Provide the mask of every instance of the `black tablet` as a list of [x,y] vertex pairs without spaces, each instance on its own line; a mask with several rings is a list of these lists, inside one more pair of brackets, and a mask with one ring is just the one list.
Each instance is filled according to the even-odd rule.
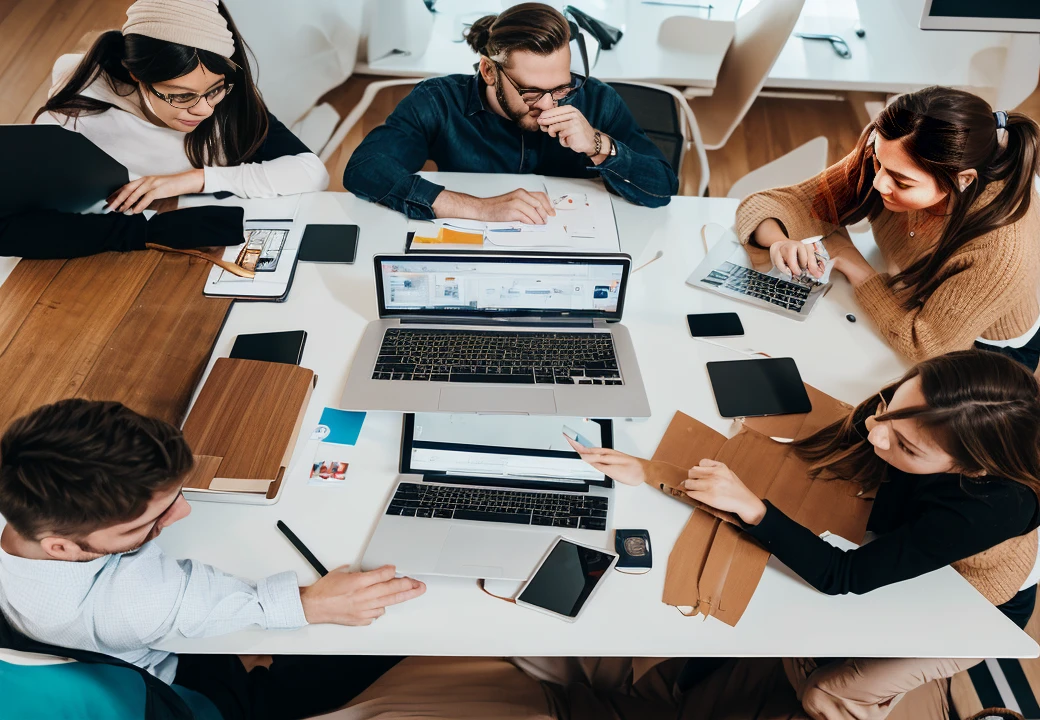
[[301,262],[332,263],[353,263],[355,259],[360,228],[356,225],[308,224],[305,228],[297,258]]
[[811,403],[796,365],[792,358],[761,358],[734,361],[708,362],[707,368],[716,402],[720,415],[727,418],[807,413],[811,410]]

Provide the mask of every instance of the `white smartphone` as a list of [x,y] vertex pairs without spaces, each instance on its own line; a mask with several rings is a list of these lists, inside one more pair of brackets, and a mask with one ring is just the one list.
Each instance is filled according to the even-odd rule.
[[603,549],[577,543],[561,536],[556,539],[530,579],[524,584],[516,598],[516,604],[572,622],[577,619],[617,563],[618,555]]

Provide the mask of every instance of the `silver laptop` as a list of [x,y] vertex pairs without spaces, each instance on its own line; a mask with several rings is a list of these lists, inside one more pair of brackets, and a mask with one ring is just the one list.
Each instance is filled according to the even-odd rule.
[[599,417],[649,417],[650,410],[629,332],[620,324],[631,263],[628,255],[495,254],[482,252],[477,254],[378,255],[374,258],[379,320],[369,324],[357,350],[340,404],[346,409],[418,412],[497,413]]
[[766,274],[753,268],[746,251],[731,230],[726,230],[710,249],[704,259],[687,279],[687,284],[748,303],[799,321],[805,320],[831,286],[829,282],[830,264],[822,279],[818,280],[808,275],[793,279],[773,267]]
[[585,544],[606,548],[611,544],[613,482],[582,461],[566,442],[565,433],[585,445],[612,447],[612,421],[580,418],[427,414],[405,415],[402,439],[401,472],[363,558],[362,568],[368,570],[390,563],[405,575],[437,575],[525,581],[556,537],[562,535]]

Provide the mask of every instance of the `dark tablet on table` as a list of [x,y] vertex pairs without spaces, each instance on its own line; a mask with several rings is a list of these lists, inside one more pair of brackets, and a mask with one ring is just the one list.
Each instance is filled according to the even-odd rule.
[[811,410],[811,403],[796,365],[792,358],[758,358],[734,361],[708,362],[707,368],[720,415],[727,418],[807,413]]

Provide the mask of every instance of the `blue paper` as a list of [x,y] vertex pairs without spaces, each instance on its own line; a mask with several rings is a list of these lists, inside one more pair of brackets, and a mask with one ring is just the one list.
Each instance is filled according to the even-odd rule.
[[359,436],[366,413],[349,411],[325,407],[323,411],[318,426],[311,437],[323,442],[347,445],[355,445]]

